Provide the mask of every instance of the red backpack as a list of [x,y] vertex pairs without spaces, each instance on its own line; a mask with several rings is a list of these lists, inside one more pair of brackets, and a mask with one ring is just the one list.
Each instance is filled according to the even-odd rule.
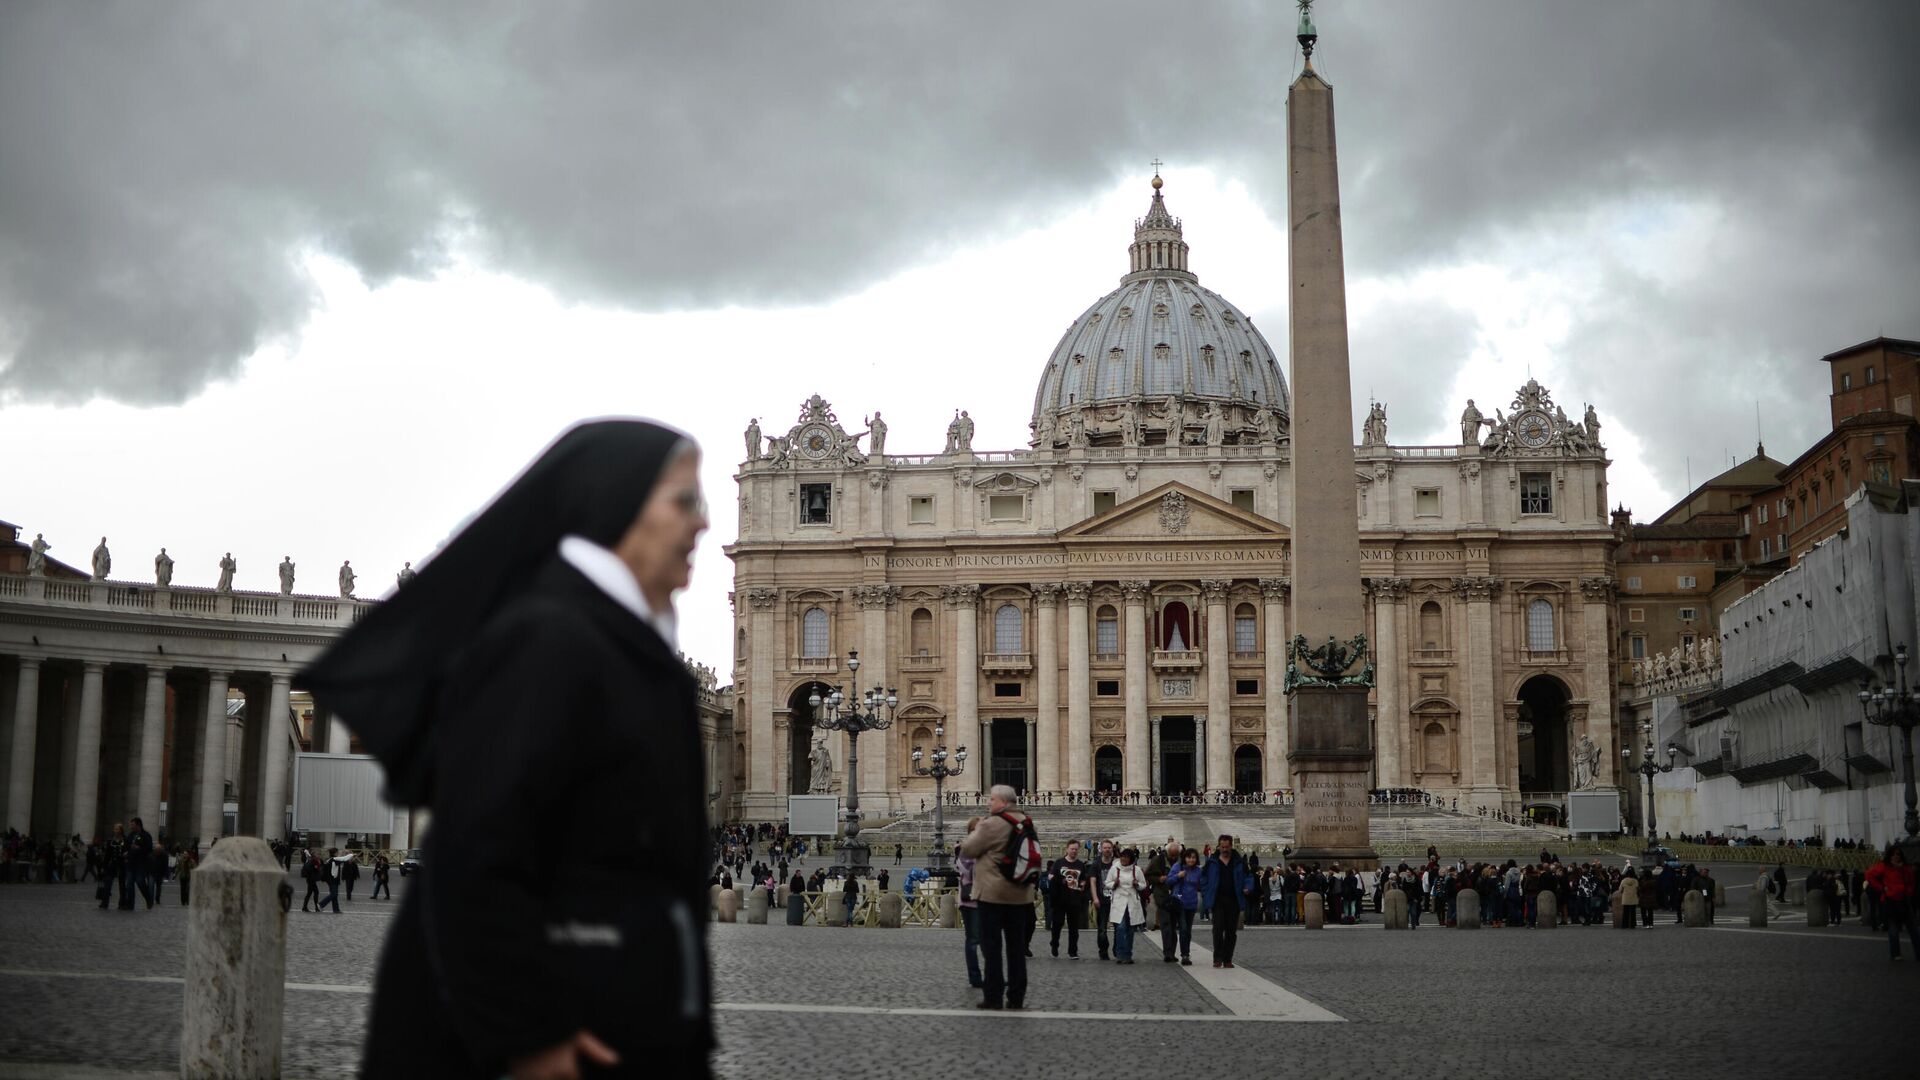
[[996,815],[1011,826],[1011,834],[1005,848],[996,858],[996,863],[1005,878],[1012,884],[1019,887],[1031,887],[1042,870],[1042,857],[1036,834],[1030,817],[1017,818],[1003,811]]

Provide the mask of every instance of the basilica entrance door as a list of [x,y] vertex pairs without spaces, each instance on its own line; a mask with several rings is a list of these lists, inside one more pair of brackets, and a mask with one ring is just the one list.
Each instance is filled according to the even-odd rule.
[[990,735],[991,741],[990,774],[992,785],[1006,784],[1023,793],[1031,789],[1029,764],[1027,754],[1027,723],[1021,718],[1002,718],[991,721]]
[[1191,716],[1166,716],[1160,720],[1161,793],[1178,794],[1198,788],[1197,764],[1196,725]]

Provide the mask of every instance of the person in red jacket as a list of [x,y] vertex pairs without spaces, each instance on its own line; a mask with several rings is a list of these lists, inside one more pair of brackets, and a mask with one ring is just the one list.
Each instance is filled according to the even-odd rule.
[[1916,887],[1916,868],[1907,863],[1904,853],[1897,844],[1889,844],[1881,860],[1872,865],[1866,872],[1866,882],[1876,890],[1888,932],[1892,960],[1901,960],[1900,933],[1905,930],[1916,953],[1920,957],[1920,923],[1914,910]]

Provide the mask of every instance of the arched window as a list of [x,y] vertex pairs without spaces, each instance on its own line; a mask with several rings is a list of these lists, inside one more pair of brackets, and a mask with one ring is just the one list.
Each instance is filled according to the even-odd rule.
[[745,660],[748,654],[748,636],[745,628],[740,628],[737,632],[736,660]]
[[1529,650],[1535,652],[1550,652],[1555,650],[1554,610],[1551,602],[1543,598],[1536,598],[1529,602],[1527,624]]
[[802,617],[802,656],[812,658],[830,656],[829,627],[828,614],[821,608],[815,607],[807,610]]
[[1427,724],[1423,731],[1423,760],[1424,770],[1428,772],[1443,772],[1452,771],[1450,745],[1445,726],[1436,721]]
[[1238,653],[1251,653],[1257,651],[1257,624],[1254,606],[1242,603],[1235,609],[1233,649]]
[[1161,648],[1170,651],[1185,651],[1195,648],[1188,606],[1181,602],[1173,601],[1168,603],[1162,611],[1162,627]]
[[1110,605],[1104,605],[1098,609],[1096,616],[1096,639],[1095,652],[1102,654],[1117,654],[1119,650],[1118,617],[1116,609]]
[[994,616],[994,653],[1018,653],[1022,651],[1023,630],[1021,610],[1015,605],[1008,603],[997,607]]
[[933,637],[933,616],[928,608],[915,608],[910,617],[910,635],[909,648],[912,655],[919,656],[929,656]]
[[1441,606],[1437,601],[1429,600],[1421,606],[1419,614],[1420,648],[1427,651],[1439,651],[1445,649],[1444,628],[1444,619]]

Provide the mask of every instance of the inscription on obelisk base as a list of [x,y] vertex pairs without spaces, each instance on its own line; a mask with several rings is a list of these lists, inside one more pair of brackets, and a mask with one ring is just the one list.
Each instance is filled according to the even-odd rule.
[[1365,687],[1299,687],[1292,692],[1291,748],[1288,757],[1296,782],[1294,859],[1369,868],[1378,864],[1378,857],[1371,847],[1368,796],[1373,751],[1367,719]]

